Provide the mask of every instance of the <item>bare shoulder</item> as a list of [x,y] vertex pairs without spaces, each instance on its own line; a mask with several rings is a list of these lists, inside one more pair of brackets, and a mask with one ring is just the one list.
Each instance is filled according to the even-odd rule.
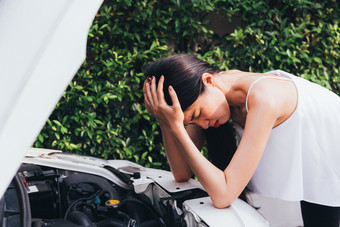
[[[257,108],[261,108],[273,111],[277,119],[274,126],[277,126],[286,120],[292,115],[296,108],[298,100],[298,96],[296,88],[293,82],[289,80],[285,80],[275,79],[269,78],[271,79],[264,79],[259,81],[254,84],[255,79],[250,80],[250,84],[247,85],[250,90],[248,96],[248,109]],[[253,86],[250,85],[253,84]]]
[[218,74],[233,75],[248,73],[237,69],[236,69],[231,69],[226,71],[222,71]]
[[239,73],[243,71],[236,69],[232,69],[224,72],[227,73]]
[[266,111],[270,110],[272,111],[276,109],[280,109],[279,100],[277,99],[281,99],[280,97],[276,96],[268,86],[264,86],[262,83],[261,85],[255,86],[253,87],[249,93],[247,98],[248,110],[257,109]]

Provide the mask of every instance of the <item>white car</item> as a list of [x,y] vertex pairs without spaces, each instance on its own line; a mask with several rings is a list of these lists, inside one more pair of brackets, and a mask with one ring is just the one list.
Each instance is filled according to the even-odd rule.
[[2,107],[0,111],[0,169],[1,173],[0,196],[0,226],[28,227],[53,226],[77,227],[82,226],[96,227],[107,226],[224,226],[270,226],[258,211],[248,204],[238,199],[230,207],[223,209],[216,209],[201,184],[193,179],[187,182],[179,183],[174,180],[171,172],[143,167],[125,160],[106,160],[66,153],[54,150],[30,148],[56,103],[85,58],[86,44],[88,29],[103,0],[36,0],[32,1],[16,0],[0,0],[0,98]]

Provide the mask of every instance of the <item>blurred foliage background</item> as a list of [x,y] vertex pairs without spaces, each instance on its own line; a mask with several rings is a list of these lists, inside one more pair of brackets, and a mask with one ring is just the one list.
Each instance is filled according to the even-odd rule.
[[257,72],[263,72],[275,69],[281,69],[315,82],[335,92],[340,95],[340,68],[339,59],[340,31],[339,27],[340,9],[339,1],[333,0],[281,0],[275,1],[259,0],[123,0],[104,1],[94,20],[88,35],[87,52],[86,60],[63,95],[37,139],[34,146],[55,149],[59,149],[63,151],[100,157],[107,159],[128,159],[148,167],[169,169],[166,160],[162,144],[161,135],[156,120],[148,114],[143,104],[142,89],[144,78],[142,69],[144,64],[175,53],[191,53],[223,70],[235,69]]

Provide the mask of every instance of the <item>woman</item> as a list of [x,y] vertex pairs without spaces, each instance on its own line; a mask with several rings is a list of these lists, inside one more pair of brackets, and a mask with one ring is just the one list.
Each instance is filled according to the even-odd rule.
[[[301,78],[279,70],[266,73],[254,73],[231,70],[223,72],[213,68],[206,63],[190,55],[175,55],[153,63],[146,68],[146,73],[149,77],[144,84],[143,88],[146,108],[160,123],[166,155],[176,181],[186,181],[194,174],[207,191],[215,207],[220,208],[228,207],[241,193],[246,186],[251,190],[262,195],[293,201],[300,201],[305,226],[339,226],[340,206],[340,127],[340,98],[328,90]],[[217,128],[230,120],[234,123],[239,140],[237,150],[225,169],[221,170],[206,159],[200,152],[205,140],[203,130],[212,127]]]

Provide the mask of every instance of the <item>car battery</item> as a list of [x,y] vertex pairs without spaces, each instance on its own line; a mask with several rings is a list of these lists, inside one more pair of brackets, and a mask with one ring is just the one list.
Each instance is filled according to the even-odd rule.
[[59,218],[60,214],[59,207],[59,193],[57,184],[58,184],[57,180],[58,176],[55,170],[49,169],[43,170],[40,166],[28,164],[23,164],[19,169],[18,174],[22,179],[27,190],[28,195],[30,200],[31,212],[33,218]]

